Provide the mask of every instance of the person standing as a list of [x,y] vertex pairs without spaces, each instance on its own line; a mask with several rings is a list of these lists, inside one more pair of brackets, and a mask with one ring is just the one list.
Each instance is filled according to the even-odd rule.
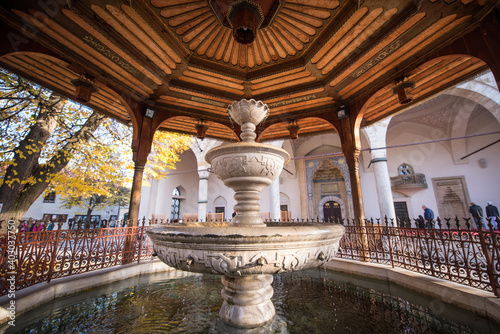
[[417,224],[418,228],[424,228],[425,226],[425,221],[423,216],[421,215],[419,215],[416,221],[417,221]]
[[488,200],[487,205],[485,208],[486,212],[486,216],[489,218],[492,225],[492,229],[496,230],[497,228],[498,230],[498,223],[497,219],[500,219],[499,216],[500,216],[499,211],[497,207],[493,205],[491,201],[489,201]]
[[422,208],[424,211],[424,219],[426,223],[426,228],[432,228],[434,225],[434,214],[432,210],[424,205],[423,204]]
[[471,205],[469,211],[474,219],[477,228],[483,227],[483,211],[481,207],[473,202],[471,202]]
[[26,221],[23,221],[22,225],[19,230],[19,232],[27,232],[28,230],[28,225]]

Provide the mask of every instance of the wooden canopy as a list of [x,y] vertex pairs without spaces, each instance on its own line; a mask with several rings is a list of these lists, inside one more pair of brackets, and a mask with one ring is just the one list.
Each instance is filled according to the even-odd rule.
[[[423,100],[450,86],[492,67],[498,68],[498,61],[480,56],[489,48],[498,50],[498,30],[467,38],[495,8],[497,1],[476,0],[446,1],[391,1],[271,0],[262,1],[236,0],[64,1],[4,0],[0,8],[3,36],[0,65],[70,97],[75,95],[75,87],[71,81],[83,76],[91,78],[97,88],[88,105],[124,122],[141,122],[127,103],[128,99],[141,103],[144,114],[146,107],[154,107],[160,128],[196,135],[196,125],[202,121],[208,126],[206,136],[237,141],[239,129],[229,121],[226,111],[228,104],[243,98],[253,98],[268,103],[271,112],[262,128],[261,141],[289,137],[288,127],[293,120],[300,125],[299,135],[339,130],[337,110],[341,105],[349,106],[349,117],[353,120],[362,112],[362,124],[370,124],[405,108],[393,88],[402,81],[414,82],[413,103]],[[240,2],[253,3],[266,14],[252,44],[238,44],[233,37],[228,17],[229,7]],[[307,121],[311,117],[318,117],[325,121]]]
[[[258,129],[259,141],[278,139],[335,131],[339,134],[355,188],[357,179],[357,156],[359,152],[359,129],[391,115],[489,69],[500,84],[500,18],[498,1],[481,0],[202,0],[3,0],[0,5],[1,33],[0,65],[68,97],[75,97],[75,92],[88,94],[80,98],[87,105],[134,127],[134,160],[139,169],[144,166],[155,130],[161,129],[234,141],[239,140],[239,127],[227,118],[227,105],[243,98],[261,100],[270,107],[270,115]],[[360,212],[360,193],[354,189],[355,211]],[[90,83],[90,89],[74,84],[82,81]],[[141,185],[138,177],[133,192]]]

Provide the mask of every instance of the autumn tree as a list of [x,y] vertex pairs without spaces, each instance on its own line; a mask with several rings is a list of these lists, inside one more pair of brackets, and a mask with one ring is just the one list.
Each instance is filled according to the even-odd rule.
[[111,184],[105,194],[99,194],[95,193],[91,194],[87,194],[75,193],[73,190],[70,195],[66,191],[61,208],[66,208],[70,209],[75,207],[84,209],[86,217],[85,221],[90,223],[93,210],[98,210],[113,206],[118,206],[122,207],[128,204],[130,199],[130,189],[128,188]]
[[154,136],[150,155],[148,157],[144,172],[144,179],[145,185],[149,185],[150,181],[160,179],[164,177],[167,177],[169,170],[176,170],[176,164],[180,159],[179,157],[181,153],[189,149],[190,146],[193,142],[193,137],[176,133],[163,131],[157,131]]
[[68,165],[61,172],[54,176],[50,189],[60,195],[62,202],[62,208],[75,209],[76,214],[85,214],[88,222],[93,211],[116,205],[123,206],[128,204],[130,197],[130,187],[133,169],[131,146],[131,128],[106,117],[88,142],[74,155]]
[[0,169],[2,177],[0,181],[0,201],[2,208],[0,215],[0,220],[20,219],[32,204],[44,191],[49,185],[53,177],[65,167],[82,144],[90,139],[93,133],[103,121],[105,117],[88,109],[70,102],[66,99],[50,91],[5,71],[0,70]]
[[[61,195],[64,208],[81,208],[80,214],[85,214],[88,222],[93,211],[111,206],[123,206],[129,203],[130,197],[130,186],[133,168],[130,146],[131,133],[130,129],[117,127],[114,132],[105,127],[109,131],[99,135],[102,142],[106,134],[122,134],[105,140],[109,145],[96,145],[92,151],[88,152],[84,150],[70,162],[71,169],[64,170],[54,177],[52,188],[56,193]],[[171,132],[156,131],[151,150],[144,172],[144,185],[149,185],[151,181],[167,177],[168,172],[175,169],[181,153],[188,149],[192,142],[192,137]],[[97,160],[93,156],[98,156],[101,158]]]
[[[123,204],[129,188],[133,171],[131,144],[132,128],[65,99],[50,91],[0,69],[0,203],[4,204],[0,216],[0,220],[20,219],[38,197],[45,191],[54,191],[62,197],[65,207],[79,207],[87,214],[101,205],[110,205],[119,201]],[[155,135],[153,146],[144,174],[146,181],[166,176],[169,169],[174,169],[181,153],[189,148],[191,141],[191,136],[159,131]]]

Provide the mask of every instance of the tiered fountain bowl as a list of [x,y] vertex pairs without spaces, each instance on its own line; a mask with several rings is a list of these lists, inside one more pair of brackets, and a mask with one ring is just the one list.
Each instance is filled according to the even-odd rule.
[[227,108],[229,116],[241,126],[241,136],[242,142],[222,145],[211,150],[206,155],[206,159],[211,165],[214,172],[226,185],[235,191],[234,199],[238,202],[235,206],[236,215],[228,225],[204,223],[177,225],[154,225],[147,232],[152,241],[159,258],[168,265],[182,270],[200,273],[221,274],[223,286],[222,295],[224,301],[220,311],[220,318],[225,327],[224,332],[230,332],[226,328],[234,328],[235,332],[280,332],[276,328],[275,308],[271,300],[273,293],[272,285],[273,274],[295,271],[320,266],[334,257],[338,249],[339,241],[344,233],[344,227],[340,225],[323,224],[309,225],[266,225],[259,214],[260,191],[280,175],[283,166],[290,158],[286,151],[275,146],[255,142],[255,127],[268,116],[268,106],[252,99],[235,102]]

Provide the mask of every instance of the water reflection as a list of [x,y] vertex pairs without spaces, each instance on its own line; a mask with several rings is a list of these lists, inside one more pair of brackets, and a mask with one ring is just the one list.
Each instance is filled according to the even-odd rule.
[[[494,333],[495,324],[439,301],[384,282],[364,279],[317,269],[275,276],[273,301],[277,312],[288,325],[288,333],[467,333]],[[155,274],[127,280],[58,299],[18,317],[15,328],[7,328],[7,333],[214,333],[215,322],[222,302],[220,276],[178,274],[179,278],[165,278],[165,274]]]

